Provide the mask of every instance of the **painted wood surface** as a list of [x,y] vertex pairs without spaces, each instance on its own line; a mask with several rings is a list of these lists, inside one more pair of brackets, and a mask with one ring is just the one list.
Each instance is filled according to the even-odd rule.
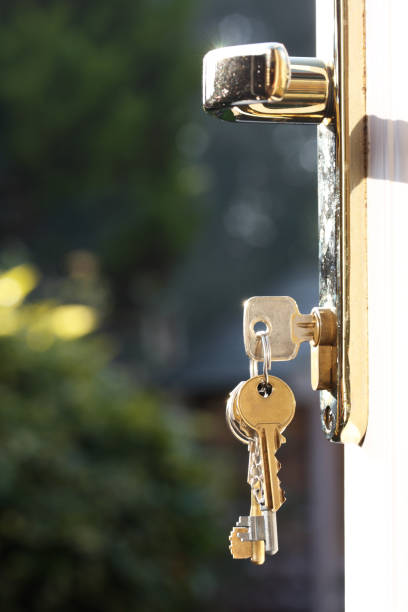
[[361,448],[349,446],[345,450],[345,550],[346,612],[377,611],[400,612],[408,610],[407,571],[408,567],[408,398],[406,393],[408,376],[408,352],[404,331],[408,292],[408,109],[406,63],[408,5],[406,0],[366,0],[367,102],[369,148],[367,199],[368,226],[369,328],[369,426],[364,444]]

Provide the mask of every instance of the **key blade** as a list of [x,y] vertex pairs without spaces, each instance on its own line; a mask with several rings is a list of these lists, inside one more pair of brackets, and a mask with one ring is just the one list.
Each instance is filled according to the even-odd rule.
[[275,555],[278,551],[278,540],[277,525],[276,512],[270,510],[266,510],[262,512],[264,520],[265,528],[265,548],[266,552],[270,555]]
[[265,561],[265,542],[263,541],[255,541],[257,542],[252,542],[252,547],[251,562],[257,565],[262,565]]
[[282,490],[280,481],[277,475],[281,466],[275,455],[281,444],[281,435],[278,428],[275,424],[264,424],[258,429],[265,484],[265,488],[264,492],[265,498],[265,507],[274,511],[278,511],[286,499]]
[[298,345],[305,341],[311,341],[316,339],[317,330],[316,319],[313,314],[296,314],[292,316],[292,340]]

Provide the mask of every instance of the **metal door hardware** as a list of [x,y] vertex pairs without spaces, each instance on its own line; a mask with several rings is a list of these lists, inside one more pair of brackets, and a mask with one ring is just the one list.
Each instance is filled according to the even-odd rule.
[[330,70],[323,61],[315,58],[290,58],[284,46],[278,43],[262,43],[258,44],[227,47],[213,50],[205,55],[203,71],[203,104],[205,110],[225,120],[236,121],[270,120],[284,122],[317,123],[332,115],[332,93],[330,89]]
[[[311,381],[313,390],[326,390],[334,394],[336,393],[336,361],[337,323],[335,311],[329,308],[315,307],[310,314],[301,314],[294,299],[287,296],[257,296],[249,299],[244,303],[243,333],[245,349],[248,356],[253,361],[263,361],[263,350],[259,338],[259,326],[263,324],[263,333],[268,334],[269,344],[269,361],[285,361],[293,359],[297,356],[300,344],[305,341],[309,341],[311,350]],[[328,411],[325,412],[325,426],[327,431]],[[333,416],[330,420],[333,427]]]
[[[320,34],[317,47],[319,59],[290,57],[282,43],[266,43],[223,48],[210,51],[204,58],[203,73],[203,104],[206,111],[224,120],[305,123],[316,123],[318,127],[318,160],[320,292],[319,307],[306,316],[300,314],[294,301],[287,298],[262,298],[265,309],[270,305],[267,326],[271,324],[271,349],[276,358],[291,359],[296,355],[299,343],[305,340],[312,341],[312,387],[321,391],[321,416],[323,431],[331,441],[362,443],[367,428],[368,406],[366,206],[365,189],[366,165],[364,24],[364,0],[316,0],[317,30]],[[255,350],[251,334],[245,341],[248,354],[253,357]],[[330,329],[330,342],[325,343],[322,336],[316,341],[316,334],[325,333],[327,323]],[[249,302],[245,312],[251,320],[254,303]],[[286,327],[281,327],[280,317],[286,318]]]

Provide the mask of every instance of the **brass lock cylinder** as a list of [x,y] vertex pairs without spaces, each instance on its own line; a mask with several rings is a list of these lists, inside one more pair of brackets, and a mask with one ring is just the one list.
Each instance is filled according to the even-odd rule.
[[311,354],[311,385],[313,390],[322,390],[335,391],[337,372],[337,354],[336,350],[337,340],[337,318],[335,312],[328,308],[324,308],[314,307],[311,312],[315,320],[314,337],[310,342]]

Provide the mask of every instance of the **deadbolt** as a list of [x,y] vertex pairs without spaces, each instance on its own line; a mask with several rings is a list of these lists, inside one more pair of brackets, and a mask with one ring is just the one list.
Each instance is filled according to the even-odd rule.
[[279,43],[262,43],[227,47],[212,50],[205,55],[203,65],[203,106],[206,111],[228,121],[264,121],[306,123],[320,123],[325,120],[329,122],[333,113],[331,80],[329,67],[322,61],[316,58],[289,57],[285,47]]

